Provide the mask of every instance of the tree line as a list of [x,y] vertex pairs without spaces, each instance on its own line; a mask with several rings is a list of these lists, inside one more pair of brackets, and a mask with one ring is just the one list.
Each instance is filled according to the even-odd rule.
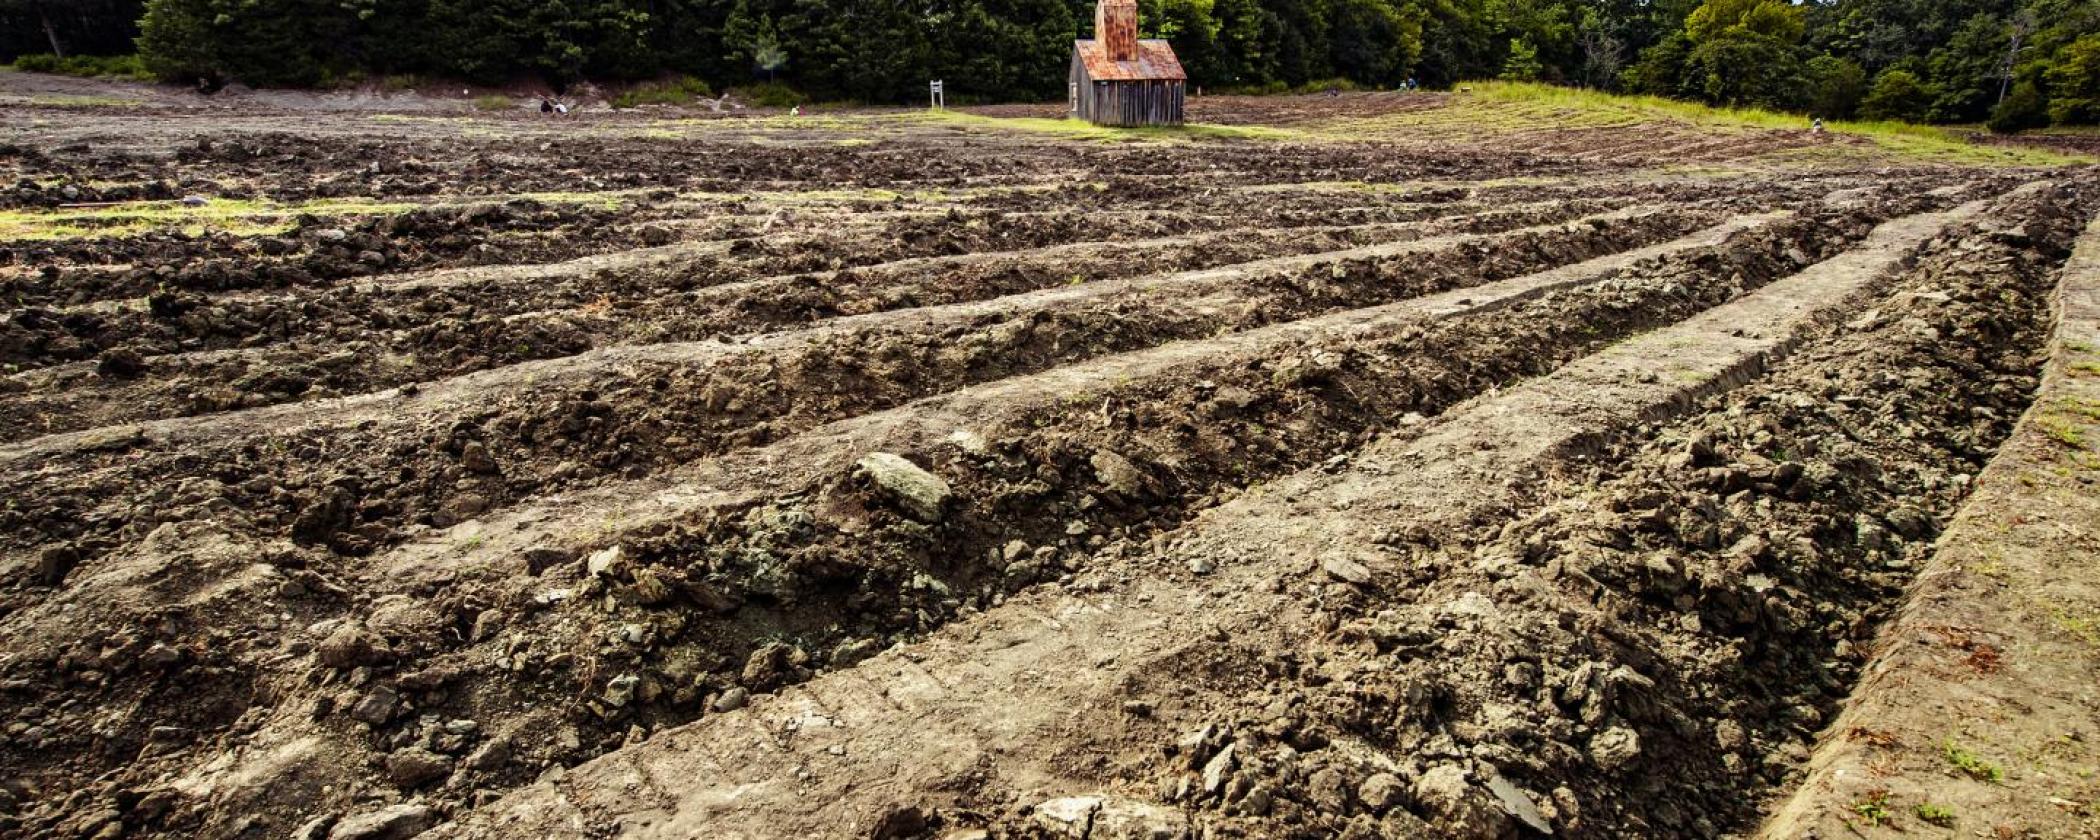
[[[1339,84],[1390,88],[1411,77],[1432,88],[1479,77],[1530,80],[1823,115],[1942,122],[1992,121],[2003,128],[2100,122],[2100,0],[1177,0],[1140,0],[1145,34],[1173,41],[1195,84],[1213,91],[1270,91]],[[943,78],[960,102],[1061,99],[1071,41],[1091,30],[1091,0],[142,0],[0,0],[0,49],[19,54],[53,49],[104,50],[133,36],[147,69],[170,80],[233,79],[260,85],[312,86],[410,74],[494,84],[533,78],[558,86],[578,80],[633,80],[683,74],[723,87],[777,81],[820,99],[886,103],[915,100],[929,79]]]

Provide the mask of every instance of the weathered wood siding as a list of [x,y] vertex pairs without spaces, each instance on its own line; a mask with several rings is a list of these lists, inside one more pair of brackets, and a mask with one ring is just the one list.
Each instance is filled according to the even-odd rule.
[[1149,80],[1097,82],[1089,77],[1083,61],[1075,54],[1069,80],[1076,90],[1076,115],[1100,126],[1179,126],[1185,123],[1186,83],[1181,81]]

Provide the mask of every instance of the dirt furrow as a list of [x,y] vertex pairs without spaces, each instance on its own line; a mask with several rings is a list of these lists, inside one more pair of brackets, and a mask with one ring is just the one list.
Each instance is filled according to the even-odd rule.
[[[1558,229],[1550,225],[1499,236],[1450,236],[1250,262],[1230,267],[1125,279],[945,306],[844,318],[823,326],[825,330],[884,325],[894,322],[918,322],[944,326],[979,317],[1127,294],[1171,290],[1201,296],[1250,278],[1358,259],[1380,259],[1407,252],[1434,253],[1441,250],[1457,250],[1471,259],[1481,259],[1501,240],[1532,241]],[[638,348],[609,348],[593,355],[606,357],[608,363],[661,356],[665,360],[708,357],[723,350],[708,343]],[[1584,229],[1599,229],[1624,222],[1655,223],[1662,212],[1654,208],[1636,207],[1624,211],[1608,213],[1566,227],[1562,233],[1580,234]],[[765,342],[780,342],[764,348],[784,347],[806,339],[806,333],[747,341],[756,350]],[[519,372],[535,377],[554,374],[568,364],[517,365]],[[292,420],[307,409],[273,409],[273,413],[289,415],[271,420]],[[216,421],[179,421],[170,427],[206,425]],[[425,389],[426,402],[435,401],[443,389]],[[480,400],[481,395],[471,395],[466,401]],[[1680,222],[1688,230],[1696,223]]]
[[[86,553],[118,531],[140,534],[197,506],[233,503],[257,512],[267,527],[357,553],[395,540],[420,522],[444,526],[524,497],[613,473],[637,471],[760,443],[816,424],[991,380],[1159,343],[1291,320],[1331,308],[1369,305],[1509,276],[1657,241],[1697,226],[1701,214],[1639,211],[1608,214],[1568,225],[1484,236],[1455,236],[1254,263],[1238,267],[1070,287],[986,301],[838,319],[813,330],[759,337],[744,344],[710,343],[617,348],[462,377],[413,395],[386,394],[58,435],[1,448],[8,502],[0,511],[10,547],[87,537]],[[154,478],[193,475],[199,456],[214,464],[210,479],[171,488]]]
[[[2094,687],[2100,683],[2100,591],[2094,575],[2100,547],[2091,526],[2100,520],[2100,458],[2092,443],[2100,433],[2100,216],[2089,224],[2056,286],[2054,328],[2040,390],[1988,467],[1976,472],[1979,458],[1949,468],[1974,482],[1949,481],[1918,495],[1938,503],[1909,509],[1882,502],[1880,515],[1861,514],[1852,539],[1868,561],[1881,560],[1880,600],[1914,571],[1899,608],[1877,635],[1857,626],[1831,658],[1862,676],[1835,715],[1820,713],[1783,738],[1799,745],[1815,734],[1814,755],[1759,832],[1762,837],[1840,836],[1899,837],[1940,828],[2005,836],[2076,837],[2100,835],[2100,812],[2076,804],[2100,802],[2100,784],[2088,771],[2100,761],[2100,745],[2081,733],[2100,731]],[[1922,290],[1880,320],[1935,329],[1985,323],[1974,310],[2005,307],[2005,287],[1952,283]],[[2018,406],[1995,391],[1971,401],[1968,389],[1955,405],[1996,436]],[[2011,354],[1997,366],[2009,377],[2027,378],[2036,366]],[[2017,288],[2022,309],[2039,309],[2040,276]],[[1962,506],[1943,532],[1906,531],[1942,521],[1954,501]],[[1930,340],[1914,327],[1899,330],[1911,343]],[[1984,338],[1951,331],[1956,342]]]
[[[481,716],[486,709],[528,701],[569,708],[567,715],[533,715],[497,738],[523,757],[478,783],[505,784],[539,760],[549,727],[578,726],[585,755],[614,746],[628,725],[678,722],[727,687],[765,690],[809,668],[845,666],[888,634],[930,629],[959,609],[990,606],[1018,587],[1057,576],[1103,540],[1131,547],[1232,487],[1327,458],[1411,410],[1427,411],[1609,343],[1622,333],[1696,312],[1857,239],[1858,219],[1838,212],[1796,221],[1744,220],[1683,242],[1433,298],[1153,351],[991,385],[806,435],[765,450],[742,452],[677,479],[606,489],[462,526],[383,558],[365,574],[417,595],[399,603],[410,612],[364,623],[391,638],[389,656],[445,678],[446,715]],[[898,516],[845,474],[857,453],[898,446],[947,459],[958,497],[980,500],[933,528]],[[252,763],[310,762],[346,749],[272,735],[295,715],[254,734]],[[255,550],[217,525],[168,528],[153,553],[169,553]],[[1102,421],[1096,398],[1114,403],[1117,430],[1156,430],[1117,445],[1132,461],[1085,460]],[[1137,412],[1209,412],[1226,427],[1218,436],[1195,438]],[[620,557],[604,578],[578,577],[579,548],[619,535]],[[436,629],[469,603],[495,609],[454,642],[425,647],[450,632]],[[494,562],[510,593],[447,594]],[[515,646],[506,628],[529,626],[533,636],[578,639],[574,649]],[[185,792],[194,798],[250,797],[213,779]],[[94,564],[79,569],[81,586],[129,585]],[[652,650],[644,676],[620,675],[638,650]],[[710,605],[681,619],[666,609],[690,597]],[[350,581],[330,572],[304,585],[316,593]],[[929,538],[943,544],[938,560],[917,557]],[[866,616],[839,630],[821,627],[849,613]],[[597,615],[602,597],[622,603],[617,615]],[[546,573],[541,579],[514,576],[520,562]],[[1085,477],[1123,472],[1106,489]],[[607,649],[605,633],[636,635]],[[268,785],[305,785],[299,779],[272,777]],[[698,524],[667,529],[672,514]],[[862,592],[843,613],[836,598]],[[793,639],[795,645],[765,645],[763,637]]]
[[[1486,233],[1553,223],[1613,209],[1614,203],[1590,201],[1455,213],[1427,222],[1274,231],[1250,230],[1126,242],[1096,242],[956,257],[915,258],[836,272],[720,282],[705,286],[682,245],[674,262],[639,274],[640,265],[625,265],[617,280],[603,281],[602,266],[562,266],[563,274],[588,269],[596,276],[555,296],[543,287],[523,299],[566,301],[570,308],[511,315],[482,303],[504,299],[501,289],[478,285],[472,298],[406,293],[398,286],[330,303],[335,315],[300,303],[305,319],[326,322],[325,328],[300,332],[284,344],[248,349],[143,357],[119,372],[93,362],[26,372],[9,379],[19,393],[0,395],[0,418],[13,421],[9,440],[158,418],[186,416],[361,393],[528,361],[571,356],[601,346],[704,340],[725,335],[759,333],[834,317],[999,297],[1042,288],[1244,263],[1281,255],[1326,252],[1453,233]],[[509,269],[505,273],[548,279],[551,272]]]
[[[1859,248],[1679,324],[1607,348],[1544,377],[1468,404],[1420,434],[1383,439],[1340,461],[1261,485],[1199,518],[1170,540],[1080,572],[1059,588],[1043,588],[833,675],[640,742],[475,813],[444,836],[578,835],[618,828],[627,836],[776,837],[781,831],[826,836],[869,833],[885,822],[934,822],[944,829],[983,825],[1057,833],[1118,824],[1175,837],[1230,789],[1237,804],[1289,753],[1305,765],[1349,745],[1260,727],[1279,712],[1252,709],[1247,728],[1204,726],[1213,711],[1239,710],[1250,685],[1293,674],[1317,687],[1339,676],[1292,652],[1328,648],[1327,635],[1370,598],[1420,585],[1396,525],[1418,532],[1469,533],[1520,503],[1527,483],[1609,436],[1687,408],[1697,396],[1736,388],[1946,226],[1981,210],[1973,205],[1951,213],[1908,218],[1883,226]],[[1483,780],[1464,764],[1425,769],[1387,819],[1404,836],[1417,810],[1462,833],[1475,809],[1508,825]],[[1326,778],[1267,787],[1265,804],[1324,794]],[[738,744],[735,761],[711,762],[709,744]],[[1386,681],[1359,672],[1355,684],[1381,691]],[[1472,609],[1473,599],[1450,599],[1433,606]],[[854,681],[879,684],[882,703]]]
[[[427,270],[511,260],[524,261],[617,251],[649,244],[660,232],[651,229],[661,197],[635,194],[612,206],[548,203],[530,199],[437,206],[367,217],[322,217],[286,212],[291,227],[281,233],[249,236],[223,232],[195,236],[174,229],[131,236],[11,243],[0,246],[0,267],[21,266],[20,270],[0,275],[0,295],[9,323],[0,333],[12,344],[32,312],[55,318],[83,315],[93,303],[134,299],[171,291],[202,294],[325,287],[339,282],[414,269]],[[244,221],[255,226],[272,220],[259,218]],[[21,354],[10,346],[10,359]]]
[[[563,119],[418,96],[311,95],[241,90],[208,97],[94,80],[0,72],[0,96],[28,117],[1,152],[0,318],[0,837],[350,840],[532,836],[1277,838],[1748,836],[1761,803],[1795,805],[1766,833],[2082,833],[2080,741],[2091,597],[2055,550],[2084,550],[2077,491],[2100,411],[2063,396],[2032,408],[2052,275],[2100,199],[2080,169],[2025,169],[1933,142],[1897,146],[1479,100],[1480,124],[1455,123],[1441,94],[1192,99],[1192,119],[1285,130],[1045,131],[1057,104],[933,114],[819,107],[803,115],[588,109]],[[148,101],[136,109],[38,103],[107,87]],[[2072,386],[2098,356],[2064,344],[2048,387]]]
[[[313,337],[318,325],[331,338],[355,327],[414,328],[418,311],[455,319],[461,304],[470,315],[489,308],[503,314],[592,301],[574,296],[584,289],[538,283],[461,287],[463,280],[514,278],[518,271],[449,273],[440,282],[460,300],[431,313],[426,279],[397,289],[384,284],[276,292],[268,295],[214,296],[188,288],[199,284],[157,270],[134,269],[126,275],[154,282],[135,300],[56,309],[15,309],[0,326],[0,360],[21,370],[119,352],[147,357],[178,352],[254,346]],[[950,209],[944,213],[928,213],[876,222],[859,213],[826,223],[820,213],[801,235],[767,235],[772,225],[792,216],[777,215],[753,224],[716,260],[686,262],[673,285],[688,288],[749,278],[873,265],[907,258],[1035,248],[1097,239],[1132,240],[1188,235],[1227,226],[1183,213],[1157,212],[1107,225],[1082,213],[1019,214]],[[386,262],[384,238],[374,234],[345,244],[320,246],[368,269]],[[1435,205],[1407,205],[1379,215],[1381,221],[1421,220],[1439,213]],[[614,285],[598,296],[617,303],[629,295],[617,286],[620,274],[593,273],[594,286]],[[223,259],[182,267],[220,277],[232,275],[233,260]],[[81,279],[58,272],[51,282],[63,288],[79,288]],[[709,245],[673,250],[673,256],[697,249],[696,258],[714,251]],[[669,241],[677,234],[653,227],[656,240]],[[398,326],[386,319],[395,313],[409,318]],[[398,220],[389,218],[371,223],[390,229]],[[645,279],[667,273],[660,264]],[[658,255],[634,257],[645,265]],[[528,270],[522,280],[539,280]],[[274,244],[304,240],[270,239]]]

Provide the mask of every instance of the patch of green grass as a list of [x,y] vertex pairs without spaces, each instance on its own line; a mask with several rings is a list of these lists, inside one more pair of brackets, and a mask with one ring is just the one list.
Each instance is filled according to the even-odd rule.
[[521,193],[505,196],[493,196],[486,200],[495,201],[527,200],[541,203],[591,207],[602,209],[615,209],[628,203],[634,191],[578,192],[565,191],[546,191]]
[[1888,808],[1890,795],[1885,789],[1872,792],[1852,805],[1853,812],[1859,816],[1862,822],[1870,827],[1883,825],[1891,821],[1892,815]]
[[2059,401],[2060,410],[2088,421],[2100,421],[2100,400],[2075,397],[2069,397]]
[[[430,206],[447,206],[443,201],[432,204],[378,201],[356,198],[334,198],[284,205],[244,199],[219,199],[194,207],[174,201],[123,202],[106,206],[72,208],[0,210],[0,241],[38,241],[118,237],[159,229],[179,229],[198,234],[214,230],[242,236],[270,235],[291,230],[295,216],[354,217],[395,215]],[[476,198],[458,205],[525,199],[547,204],[617,208],[629,199],[625,192],[576,193],[568,192],[545,192]]]
[[514,101],[509,97],[498,95],[484,95],[475,98],[474,107],[481,111],[502,111],[512,109],[515,105]]
[[868,202],[889,203],[905,197],[900,193],[880,188],[862,189],[837,189],[775,192],[766,194],[770,201],[782,204],[832,204]]
[[666,81],[641,83],[621,93],[610,102],[614,109],[624,109],[647,105],[662,105],[683,106],[693,103],[696,99],[713,96],[712,90],[703,80],[689,75]]
[[1105,142],[1134,141],[1185,141],[1203,139],[1270,141],[1302,139],[1302,135],[1293,130],[1269,127],[1192,124],[1179,127],[1146,127],[1126,128],[1099,126],[1082,120],[1027,117],[1003,118],[988,117],[952,111],[940,111],[909,115],[906,119],[970,129],[1006,130],[1056,135],[1071,139]]
[[[1461,135],[1468,131],[1495,133],[1578,128],[1636,128],[1646,125],[1673,123],[1717,132],[1774,131],[1806,132],[1810,121],[1807,116],[1750,108],[1725,108],[1650,96],[1625,96],[1536,83],[1478,82],[1466,85],[1472,92],[1453,95],[1448,106],[1353,122],[1358,129],[1415,125]],[[1827,121],[1826,131],[1837,138],[1858,138],[1870,142],[1870,150],[1897,157],[1945,163],[2008,166],[2057,166],[2095,163],[2095,158],[2046,150],[1978,145],[1941,128],[1883,121]],[[1796,150],[1790,154],[1839,155],[1858,152],[1839,146]]]
[[716,192],[696,191],[681,194],[680,200],[696,202],[750,202],[768,205],[795,205],[874,202],[891,203],[901,199],[923,204],[946,206],[979,198],[1010,195],[1029,195],[1049,191],[1048,187],[1032,185],[1017,187],[1006,186],[945,189],[919,189],[905,193],[879,188],[847,188],[812,190],[757,190],[746,192]]
[[1915,813],[1920,820],[1929,824],[1945,828],[1953,828],[1956,823],[1956,814],[1951,808],[1926,801],[1916,806]]
[[13,62],[12,70],[57,74],[89,78],[119,78],[143,81],[148,81],[154,78],[137,55],[109,56],[69,56],[61,58],[52,53],[22,55]]
[[776,82],[768,82],[735,89],[734,93],[740,99],[760,107],[777,108],[788,108],[808,103],[808,96],[784,83]]
[[41,95],[30,97],[30,104],[36,106],[59,107],[126,108],[141,106],[147,103],[141,100],[110,96]]
[[160,228],[228,231],[240,235],[264,235],[290,229],[292,216],[302,213],[325,216],[386,215],[405,212],[420,205],[339,199],[284,206],[248,200],[224,199],[194,207],[171,201],[128,202],[98,207],[0,211],[0,240],[46,240],[122,236]]
[[2081,425],[2061,416],[2044,416],[2036,419],[2036,426],[2045,436],[2062,445],[2074,449],[2081,450],[2085,448],[2084,430]]
[[1962,746],[1950,738],[1942,742],[1942,753],[1944,758],[1957,769],[1974,780],[1995,784],[2003,781],[2003,772],[2002,768]]
[[2043,599],[2037,599],[2038,603],[2049,615],[2051,619],[2059,628],[2083,641],[2090,646],[2100,647],[2100,620],[2091,615],[2078,613],[2070,606]]
[[473,117],[461,116],[427,115],[393,114],[375,114],[368,117],[371,121],[383,123],[430,123],[434,124],[451,123],[459,123],[471,121]]

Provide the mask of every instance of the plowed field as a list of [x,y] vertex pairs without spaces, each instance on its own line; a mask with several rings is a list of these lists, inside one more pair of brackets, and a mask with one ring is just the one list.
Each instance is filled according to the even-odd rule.
[[[1903,613],[1951,521],[2021,508],[2040,480],[2091,491],[2097,409],[2074,387],[2100,370],[2060,298],[2100,288],[2094,171],[1925,163],[1806,133],[1580,125],[1452,138],[1371,129],[1452,106],[1437,96],[1205,101],[1206,130],[1115,137],[1033,128],[1035,110],[672,120],[602,113],[569,120],[224,109],[21,106],[0,156],[0,489],[0,837],[713,837],[1699,837],[1948,831],[1921,806],[1959,804],[1958,830],[2094,836],[2094,704],[2062,699],[2044,722],[1872,724],[1885,629],[1966,631]],[[2091,677],[2093,588],[2047,598],[2054,667]],[[2046,726],[2070,729],[2051,772],[1987,733]],[[1958,649],[1978,675],[2023,667],[2025,647],[2001,634]],[[2090,567],[2100,524],[2072,517],[2053,546]],[[2055,810],[2002,807],[1986,794],[2032,782]],[[1992,462],[2022,430],[2048,435],[2016,470]],[[1929,756],[1908,769],[1842,752],[1908,749]],[[1827,782],[1840,759],[1892,780]]]

